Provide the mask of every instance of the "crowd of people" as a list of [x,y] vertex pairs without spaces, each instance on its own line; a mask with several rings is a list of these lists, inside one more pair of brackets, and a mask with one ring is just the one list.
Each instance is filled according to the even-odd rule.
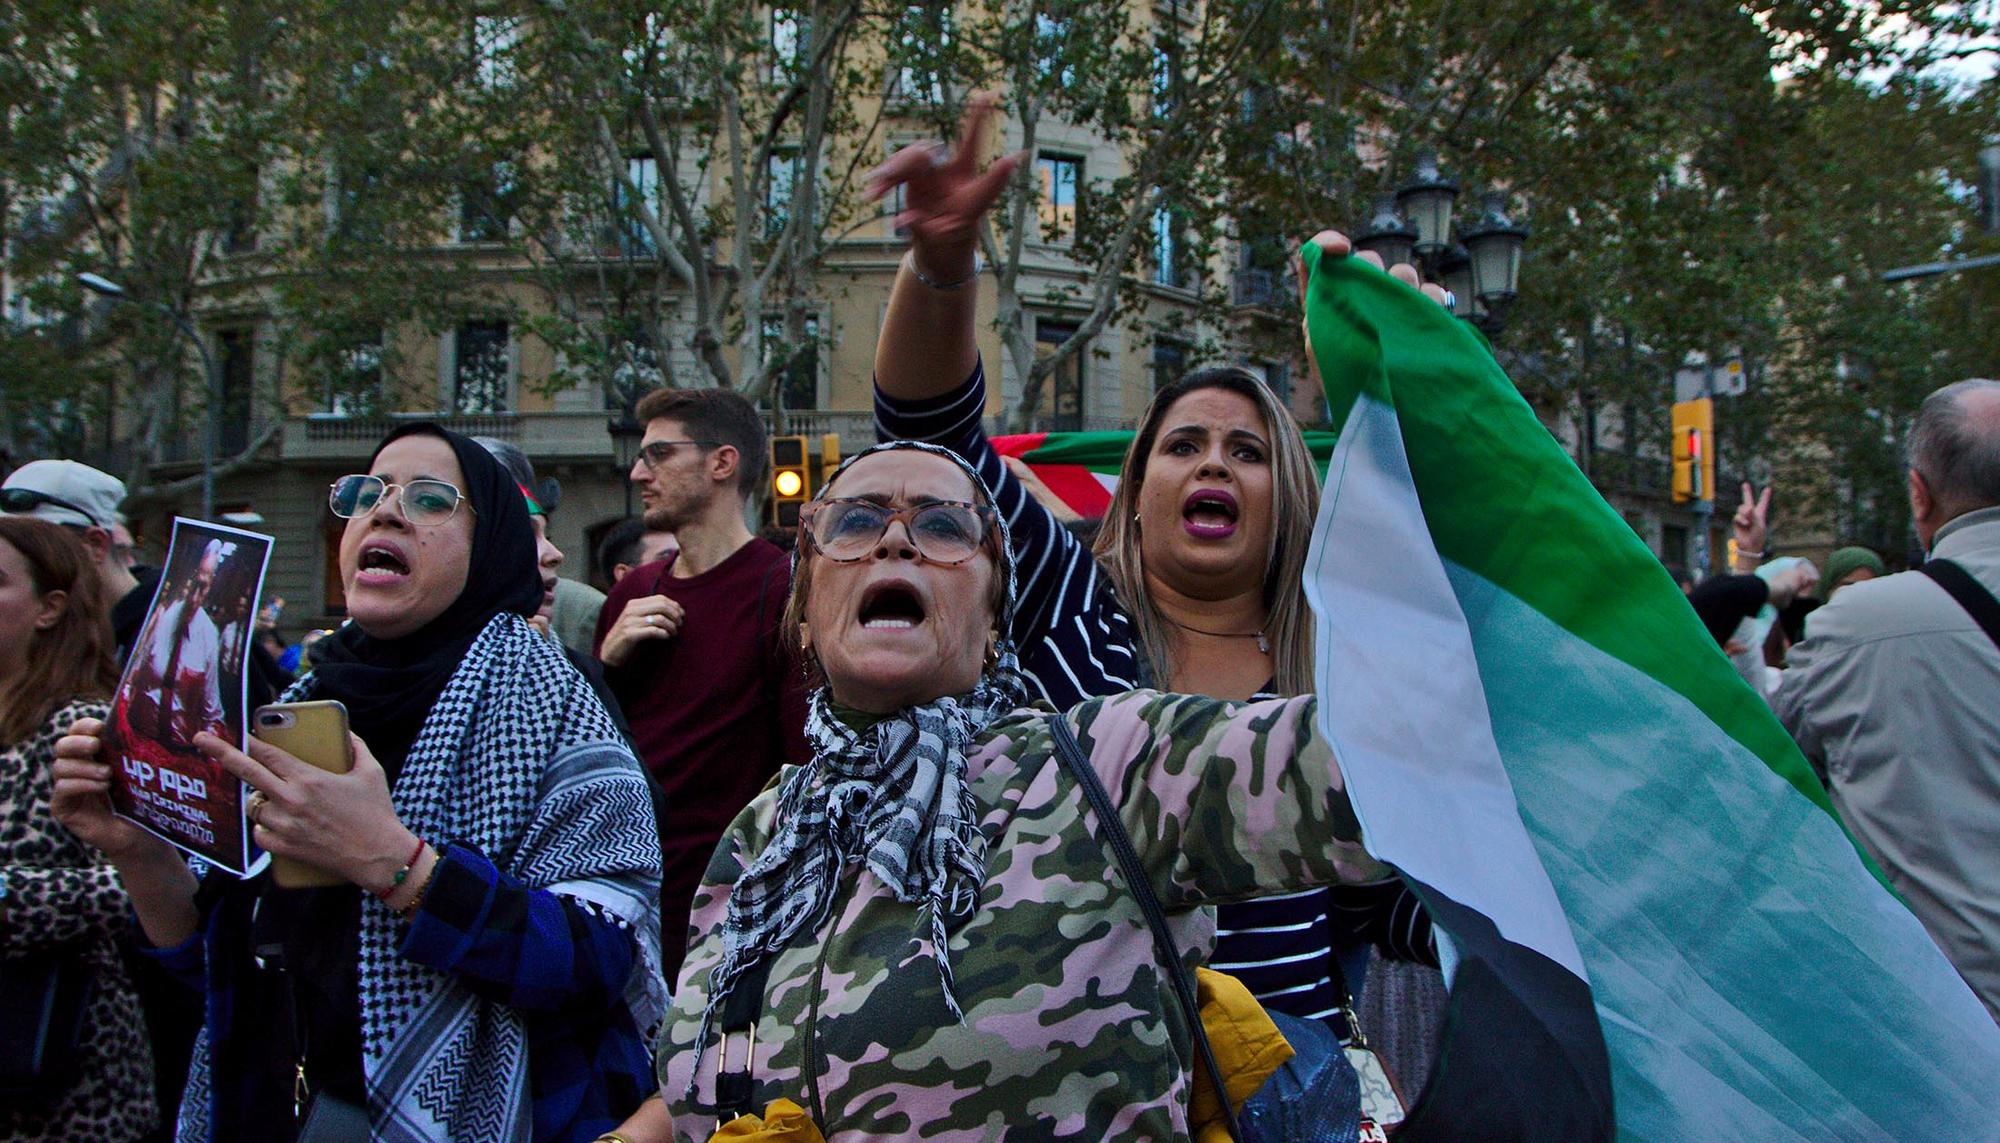
[[[1270,389],[1239,368],[1203,368],[1160,390],[1139,421],[1110,508],[1089,542],[985,439],[976,234],[1018,160],[980,160],[989,107],[976,103],[957,151],[913,147],[875,172],[874,193],[900,189],[909,247],[889,298],[875,360],[877,444],[824,480],[788,546],[758,536],[749,524],[770,465],[764,419],[732,391],[656,391],[636,407],[645,435],[630,474],[644,511],[601,543],[608,594],[568,579],[547,527],[561,493],[515,445],[410,423],[330,490],[348,618],[286,668],[282,643],[253,643],[251,702],[336,700],[350,721],[352,770],[329,773],[267,743],[187,728],[192,745],[247,786],[256,846],[328,872],[331,884],[297,888],[205,868],[109,809],[108,703],[159,580],[133,567],[119,481],[71,460],[24,464],[0,500],[0,946],[10,994],[85,989],[66,1047],[0,1077],[0,1139],[703,1141],[742,1115],[779,1138],[802,1120],[826,1138],[1347,1138],[1384,1111],[1369,1043],[1383,1049],[1412,1103],[1422,1095],[1448,998],[1430,918],[1416,892],[1370,855],[1335,753],[1316,725],[1312,617],[1302,583],[1320,489],[1301,431]],[[1836,550],[1824,565],[1770,558],[1770,492],[1745,488],[1735,515],[1736,567],[1691,588],[1689,605],[1812,760],[1843,819],[1985,1004],[2000,1012],[2000,487],[2000,382],[1967,381],[1931,395],[1913,430],[1909,497],[1928,563],[1898,574],[1866,548]],[[1198,965],[1237,977],[1290,1048],[1239,1094],[1180,986]],[[1344,237],[1316,237],[1327,257],[1350,254]]]

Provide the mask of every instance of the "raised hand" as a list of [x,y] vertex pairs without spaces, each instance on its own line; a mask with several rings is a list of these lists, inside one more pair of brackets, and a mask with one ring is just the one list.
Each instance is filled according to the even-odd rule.
[[1018,153],[1001,158],[980,171],[981,143],[997,102],[991,94],[981,92],[969,101],[954,149],[934,142],[903,148],[869,175],[865,192],[872,202],[899,186],[904,187],[904,209],[894,218],[894,226],[908,231],[912,240],[912,256],[922,274],[937,281],[958,281],[972,273],[980,225],[1024,156]]
[[1741,484],[1741,501],[1732,519],[1733,531],[1739,557],[1753,562],[1764,558],[1767,551],[1768,535],[1768,517],[1773,490],[1769,485],[1759,494],[1755,494],[1753,487],[1748,481]]

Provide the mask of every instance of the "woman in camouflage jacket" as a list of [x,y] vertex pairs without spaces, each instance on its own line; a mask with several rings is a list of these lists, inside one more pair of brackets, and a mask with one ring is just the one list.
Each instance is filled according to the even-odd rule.
[[[1014,580],[1004,524],[966,463],[936,447],[897,441],[853,457],[822,490],[803,523],[790,618],[820,686],[809,723],[815,761],[786,771],[732,823],[694,900],[691,947],[659,1046],[659,1080],[678,1140],[706,1140],[718,1124],[718,1097],[758,1111],[781,1096],[802,1104],[829,1140],[870,1138],[1139,1140],[1186,1137],[1192,1046],[1139,908],[1100,843],[1082,798],[1054,753],[1045,711],[1022,708],[1009,630]],[[1120,809],[1188,966],[1203,962],[1215,938],[1211,905],[1321,885],[1381,878],[1387,871],[1366,855],[1330,749],[1314,734],[1311,696],[1246,705],[1136,691],[1084,703],[1064,715]]]

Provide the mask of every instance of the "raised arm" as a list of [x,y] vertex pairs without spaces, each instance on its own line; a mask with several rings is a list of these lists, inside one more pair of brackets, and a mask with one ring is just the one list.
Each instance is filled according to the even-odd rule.
[[877,347],[875,373],[877,386],[893,399],[937,398],[962,382],[977,363],[975,333],[978,293],[978,242],[983,220],[1021,160],[1017,154],[1001,158],[981,172],[982,142],[995,105],[991,95],[979,95],[970,100],[956,150],[948,154],[941,145],[925,144],[904,148],[871,174],[866,193],[877,199],[901,186],[905,204],[894,223],[911,235],[911,246],[897,275]]

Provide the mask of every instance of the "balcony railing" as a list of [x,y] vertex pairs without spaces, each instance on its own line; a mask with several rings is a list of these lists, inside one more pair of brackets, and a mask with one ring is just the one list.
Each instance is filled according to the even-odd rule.
[[1291,304],[1294,287],[1292,275],[1276,270],[1257,268],[1244,268],[1236,271],[1232,280],[1232,304],[1243,307],[1282,308]]
[[281,453],[285,461],[323,461],[364,459],[381,439],[396,428],[415,421],[432,421],[464,435],[490,437],[516,444],[534,460],[602,461],[614,464],[615,448],[607,429],[608,415],[601,412],[542,412],[466,415],[413,412],[350,417],[320,414],[287,419]]

